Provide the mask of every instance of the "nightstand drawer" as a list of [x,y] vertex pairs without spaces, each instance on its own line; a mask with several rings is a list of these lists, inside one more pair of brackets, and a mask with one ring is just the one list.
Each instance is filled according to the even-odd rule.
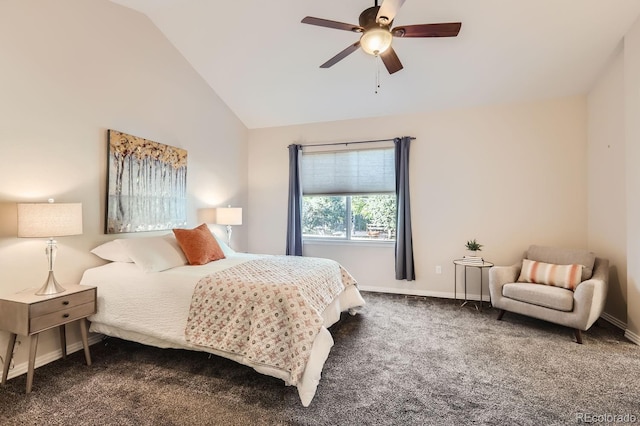
[[87,303],[94,301],[94,297],[95,289],[91,288],[84,291],[62,296],[36,303],[30,304],[30,317],[34,319],[41,316],[60,311],[65,310]]
[[[56,311],[48,314],[31,318],[29,328],[31,333],[35,333],[76,320],[76,319],[83,318],[95,313],[95,304],[92,299],[90,296],[90,302],[76,306]],[[86,292],[91,296],[92,296],[92,292]]]

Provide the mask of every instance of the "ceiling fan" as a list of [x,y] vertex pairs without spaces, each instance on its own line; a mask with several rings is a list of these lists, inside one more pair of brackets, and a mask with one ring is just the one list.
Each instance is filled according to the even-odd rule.
[[366,9],[360,14],[359,25],[345,23],[307,16],[301,22],[307,24],[336,29],[350,31],[362,34],[359,41],[355,42],[320,66],[320,68],[329,68],[355,51],[360,47],[367,53],[381,58],[390,75],[401,70],[403,66],[391,45],[392,37],[454,37],[458,35],[462,23],[440,23],[399,26],[391,29],[391,25],[400,7],[404,4],[405,0],[383,0],[382,5],[378,6],[379,1],[375,0],[375,6]]

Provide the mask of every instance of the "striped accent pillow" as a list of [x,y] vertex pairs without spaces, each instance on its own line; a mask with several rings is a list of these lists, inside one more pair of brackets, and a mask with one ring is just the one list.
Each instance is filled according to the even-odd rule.
[[522,269],[517,282],[525,282],[549,285],[565,288],[573,291],[581,281],[582,265],[577,264],[567,265],[558,265],[534,261],[527,259],[523,259]]

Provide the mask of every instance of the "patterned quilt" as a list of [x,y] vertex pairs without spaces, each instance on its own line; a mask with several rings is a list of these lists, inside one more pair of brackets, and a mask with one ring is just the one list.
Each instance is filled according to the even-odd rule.
[[288,256],[270,256],[263,258],[251,260],[204,277],[197,283],[192,298],[185,334],[186,340],[193,344],[240,355],[253,362],[281,369],[290,372],[289,384],[295,385],[302,376],[310,354],[312,345],[323,324],[321,312],[348,286],[357,284],[352,276],[336,262],[328,259]]

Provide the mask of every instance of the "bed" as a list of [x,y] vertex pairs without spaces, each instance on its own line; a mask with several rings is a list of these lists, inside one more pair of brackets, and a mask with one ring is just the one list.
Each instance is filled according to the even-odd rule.
[[[352,315],[364,302],[352,277],[337,263],[328,259],[236,253],[218,239],[224,258],[199,265],[190,265],[174,236],[168,236],[113,240],[91,251],[111,263],[85,270],[80,284],[98,287],[97,313],[89,318],[91,322],[90,331],[161,348],[177,348],[208,352],[254,368],[257,372],[282,379],[285,383],[296,387],[303,406],[308,406],[315,395],[323,367],[334,342],[328,328],[340,319],[340,312],[349,311]],[[318,277],[326,275],[330,292],[319,291]],[[294,279],[301,282],[292,286]]]

